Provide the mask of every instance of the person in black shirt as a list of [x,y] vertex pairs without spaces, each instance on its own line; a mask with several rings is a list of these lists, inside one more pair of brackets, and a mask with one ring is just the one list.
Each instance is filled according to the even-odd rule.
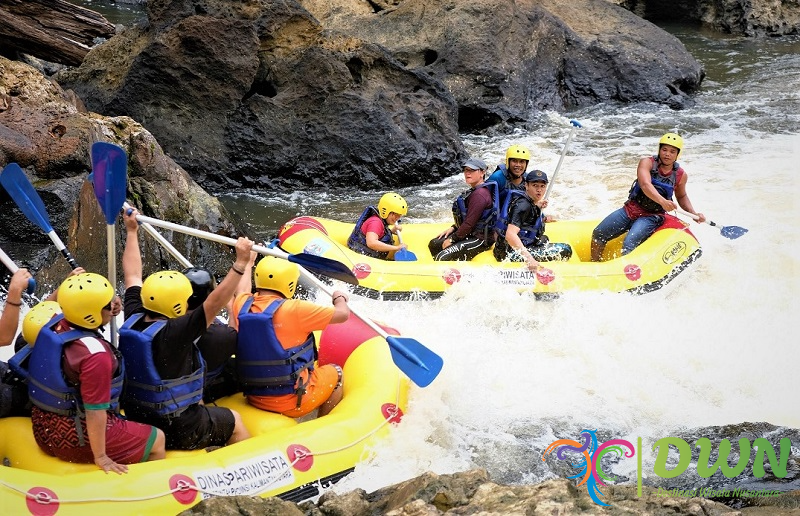
[[534,272],[541,266],[540,261],[567,260],[572,256],[571,246],[564,243],[551,243],[545,234],[545,222],[553,222],[553,218],[544,216],[543,209],[547,207],[547,201],[544,197],[548,180],[546,173],[540,170],[534,170],[524,175],[524,192],[513,193],[509,200],[507,208],[507,226],[499,231],[500,235],[494,249],[494,257],[499,261],[506,259],[517,262],[524,261],[529,271]]
[[204,361],[195,344],[206,332],[220,311],[231,299],[249,261],[253,242],[246,238],[239,238],[235,247],[236,261],[226,276],[197,309],[188,312],[188,299],[193,294],[190,280],[179,271],[161,271],[152,274],[142,282],[142,263],[138,239],[137,210],[124,214],[127,237],[122,262],[126,290],[124,304],[125,322],[120,329],[120,349],[126,361],[126,387],[122,402],[127,416],[136,421],[144,422],[161,428],[166,436],[167,449],[195,449],[236,443],[250,436],[237,412],[221,407],[209,407],[202,404]]

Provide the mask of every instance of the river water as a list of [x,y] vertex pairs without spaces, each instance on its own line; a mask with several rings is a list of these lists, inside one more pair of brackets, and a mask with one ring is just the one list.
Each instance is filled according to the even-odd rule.
[[[545,447],[558,438],[577,439],[581,429],[598,429],[608,438],[653,440],[697,427],[763,421],[782,426],[800,428],[795,375],[800,364],[794,332],[800,288],[798,178],[795,157],[800,148],[800,38],[776,38],[757,41],[706,32],[686,25],[665,27],[680,38],[708,73],[694,108],[676,111],[654,104],[604,104],[561,114],[544,112],[529,129],[501,137],[463,135],[467,150],[493,164],[502,161],[506,147],[519,142],[531,148],[534,165],[552,174],[574,117],[584,125],[573,139],[550,196],[550,211],[560,218],[599,218],[621,205],[633,180],[638,157],[656,152],[658,139],[665,131],[678,131],[687,142],[679,160],[689,175],[688,191],[695,208],[720,225],[740,225],[750,230],[742,239],[728,240],[709,224],[692,226],[704,249],[700,261],[665,289],[642,296],[583,293],[567,294],[554,301],[541,301],[502,288],[460,283],[438,301],[396,302],[351,298],[357,309],[398,329],[405,336],[415,338],[441,355],[445,364],[440,376],[426,389],[414,388],[403,424],[337,490],[359,487],[368,491],[430,471],[443,474],[483,466],[499,482],[531,483],[555,476],[540,459]],[[247,222],[252,237],[273,236],[282,222],[302,213],[353,221],[365,204],[376,202],[382,192],[336,189],[282,193],[231,192],[221,199],[230,210]],[[406,223],[448,220],[451,201],[463,187],[459,164],[454,164],[454,176],[440,183],[400,190],[411,205]]]
[[[720,225],[737,225],[750,229],[744,237],[729,241],[710,225],[693,225],[705,253],[694,267],[664,290],[638,297],[585,293],[566,295],[555,301],[538,301],[501,288],[462,284],[437,301],[399,302],[353,299],[356,308],[386,322],[442,355],[446,366],[432,386],[414,390],[408,414],[389,442],[336,489],[343,491],[358,487],[368,491],[430,471],[446,473],[482,466],[501,482],[524,483],[541,481],[555,474],[540,458],[547,445],[559,438],[577,439],[581,429],[599,429],[606,437],[651,442],[686,429],[758,421],[800,428],[795,376],[800,359],[794,332],[800,286],[798,182],[795,156],[800,149],[800,40],[784,38],[755,41],[677,26],[669,28],[705,66],[707,75],[695,107],[678,112],[653,104],[622,105],[604,104],[563,114],[543,113],[532,128],[502,137],[463,136],[468,150],[491,163],[500,163],[509,144],[523,143],[531,149],[535,166],[552,174],[574,118],[585,126],[576,132],[553,187],[549,208],[560,218],[600,218],[623,203],[640,156],[656,152],[658,138],[666,131],[679,131],[687,143],[680,160],[689,175],[688,191],[695,208]],[[223,198],[227,207],[249,222],[253,234],[269,238],[282,222],[303,213],[353,221],[365,204],[376,202],[383,191],[334,190],[284,193],[233,192]],[[400,190],[411,206],[406,223],[448,220],[451,200],[464,187],[458,165],[452,177],[440,183]]]

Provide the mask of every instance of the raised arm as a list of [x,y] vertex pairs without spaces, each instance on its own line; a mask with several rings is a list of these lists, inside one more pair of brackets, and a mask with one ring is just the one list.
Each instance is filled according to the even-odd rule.
[[143,282],[142,274],[143,276],[142,260],[138,237],[138,232],[139,224],[135,217],[140,213],[135,209],[129,210],[124,210],[123,217],[126,230],[126,241],[122,258],[122,266],[124,278],[125,289],[134,286],[141,286]]
[[12,275],[9,286],[5,304],[0,322],[0,347],[8,345],[12,343],[16,334],[19,324],[19,317],[22,304],[22,294],[28,286],[28,281],[31,276],[28,270],[24,268],[20,268]]
[[207,325],[211,325],[214,320],[221,309],[227,305],[233,297],[242,277],[245,275],[247,267],[251,257],[251,252],[254,242],[246,237],[240,237],[237,241],[235,248],[237,258],[225,277],[215,289],[211,292],[202,305],[206,317]]

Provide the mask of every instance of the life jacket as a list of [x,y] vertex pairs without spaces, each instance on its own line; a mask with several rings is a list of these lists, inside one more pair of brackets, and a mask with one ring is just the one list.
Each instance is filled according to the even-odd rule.
[[[83,329],[71,328],[59,334],[54,328],[63,320],[63,314],[58,314],[41,329],[36,340],[36,346],[27,346],[17,353],[15,371],[28,380],[28,391],[31,402],[42,410],[74,418],[80,447],[85,444],[82,418],[86,416],[79,389],[69,384],[63,372],[62,361],[65,347],[77,341],[88,339],[101,340],[98,333]],[[120,396],[122,392],[125,373],[123,358],[114,347],[106,344],[105,348],[116,356],[118,364],[117,370],[112,378],[110,393],[110,411],[118,413]],[[27,370],[23,369],[27,357]]]
[[29,361],[33,348],[30,344],[27,344],[18,351],[9,359],[8,364],[10,369],[22,382],[27,383],[29,376]]
[[202,401],[205,363],[195,345],[194,358],[200,367],[188,375],[179,378],[163,380],[157,370],[153,358],[153,340],[157,334],[167,324],[166,320],[155,321],[142,331],[134,330],[133,327],[145,314],[137,313],[128,318],[119,330],[119,349],[127,363],[126,386],[122,400],[123,408],[134,408],[139,411],[154,414],[158,416],[178,416],[188,407]]
[[[658,156],[652,156],[652,166],[650,171],[652,184],[661,196],[667,199],[671,200],[677,183],[678,174],[683,172],[678,162],[674,162],[672,170],[669,176],[665,177],[658,172]],[[640,187],[637,179],[633,183],[629,193],[629,199],[634,201],[647,211],[655,213],[663,213],[664,211],[660,204],[648,197]]]
[[384,252],[373,250],[367,246],[366,236],[360,229],[367,219],[373,216],[378,216],[383,223],[384,227],[384,231],[383,235],[379,240],[385,244],[393,245],[393,239],[391,231],[387,222],[381,218],[377,209],[373,206],[368,206],[359,217],[349,238],[347,244],[350,249],[361,254],[381,259],[387,259],[389,252]]
[[[537,243],[545,232],[544,217],[542,210],[536,206],[531,199],[530,203],[533,208],[533,222],[525,221],[525,225],[521,227],[518,235],[522,243],[526,247]],[[509,190],[499,211],[498,219],[495,224],[495,229],[499,237],[504,239],[506,234],[509,222],[509,214],[513,206],[521,199],[527,197],[525,191],[515,190]]]
[[286,300],[278,299],[269,304],[263,312],[250,312],[254,299],[251,295],[244,303],[238,315],[238,325],[237,368],[244,395],[277,395],[294,393],[298,395],[298,408],[306,386],[302,383],[295,385],[303,370],[313,371],[317,355],[313,334],[309,334],[308,338],[300,345],[285,349],[278,339],[274,329],[273,318],[275,313]]
[[477,236],[481,235],[484,241],[490,241],[489,233],[494,230],[495,224],[500,210],[499,205],[499,199],[500,197],[497,183],[493,181],[486,181],[473,188],[468,189],[458,196],[454,202],[452,207],[452,211],[456,227],[460,227],[467,215],[467,198],[478,188],[488,188],[491,194],[492,204],[481,212],[480,218],[471,232],[472,235]]

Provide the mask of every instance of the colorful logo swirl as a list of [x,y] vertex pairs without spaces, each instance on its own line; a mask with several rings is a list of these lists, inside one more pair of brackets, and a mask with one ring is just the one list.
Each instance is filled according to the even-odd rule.
[[[582,430],[581,434],[584,438],[584,443],[569,439],[561,439],[549,444],[542,456],[544,462],[549,453],[556,449],[556,456],[558,460],[570,460],[566,454],[570,452],[579,454],[583,456],[579,462],[570,464],[580,472],[566,478],[582,478],[578,486],[586,484],[589,495],[595,503],[601,506],[611,506],[600,500],[599,495],[604,496],[598,485],[606,485],[601,479],[608,481],[613,481],[617,478],[610,477],[603,472],[600,464],[603,456],[607,453],[615,453],[620,457],[634,457],[635,449],[629,441],[620,439],[613,439],[605,442],[598,446],[596,434],[597,430]],[[623,447],[629,450],[624,452]]]

